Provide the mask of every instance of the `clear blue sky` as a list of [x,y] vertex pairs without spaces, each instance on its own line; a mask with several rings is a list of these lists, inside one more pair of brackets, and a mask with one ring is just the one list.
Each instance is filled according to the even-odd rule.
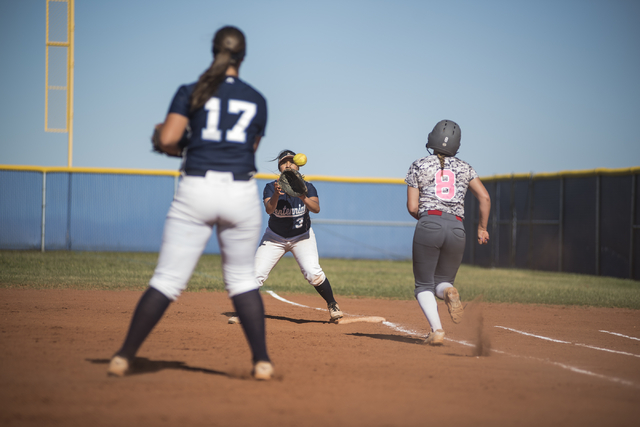
[[[457,120],[462,129],[462,146],[459,157],[470,162],[481,175],[631,167],[640,165],[640,4],[637,0],[423,1],[391,0],[255,1],[171,0],[76,0],[74,166],[155,169],[177,169],[180,161],[151,153],[149,138],[154,124],[162,121],[177,86],[194,81],[211,62],[211,39],[216,30],[225,25],[237,25],[247,35],[248,51],[240,77],[263,93],[270,107],[267,134],[258,150],[257,165],[260,172],[276,172],[270,160],[284,147],[307,154],[309,161],[301,172],[314,175],[403,178],[412,161],[427,154],[424,146],[428,132],[441,119]],[[67,165],[67,134],[44,133],[46,4],[44,0],[0,1],[0,164],[56,166]]]

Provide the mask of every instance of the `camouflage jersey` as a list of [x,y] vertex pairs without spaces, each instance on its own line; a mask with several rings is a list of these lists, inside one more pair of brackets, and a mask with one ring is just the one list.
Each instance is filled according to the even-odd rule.
[[455,157],[445,157],[445,170],[441,170],[440,159],[435,155],[431,155],[417,160],[410,167],[405,179],[408,186],[419,189],[419,217],[427,210],[437,210],[464,218],[464,201],[469,182],[478,176],[475,170],[466,162]]

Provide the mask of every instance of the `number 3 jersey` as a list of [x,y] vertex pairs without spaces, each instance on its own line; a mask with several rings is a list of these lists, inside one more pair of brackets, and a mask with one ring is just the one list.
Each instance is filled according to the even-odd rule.
[[466,162],[455,157],[445,157],[445,167],[442,171],[439,158],[434,154],[417,160],[410,166],[405,181],[408,186],[419,189],[419,217],[428,210],[437,210],[464,218],[464,202],[467,189],[470,181],[478,177],[476,171]]
[[195,88],[195,83],[179,87],[170,106],[169,113],[176,113],[188,118],[191,132],[183,164],[183,169],[226,171],[243,174],[256,172],[254,152],[254,144],[257,136],[264,136],[267,119],[266,99],[256,90],[236,77],[227,76],[218,88],[214,96],[209,99],[203,107],[194,111],[190,110],[191,95]]
[[[282,237],[289,238],[300,235],[308,231],[311,226],[310,216],[306,207],[301,199],[284,194],[279,196],[278,202],[275,211],[270,215],[268,225],[271,230]],[[275,192],[275,187],[274,182],[269,182],[265,187],[263,194],[263,199],[269,199]],[[305,181],[308,190],[307,197],[318,197],[317,189],[312,184]]]

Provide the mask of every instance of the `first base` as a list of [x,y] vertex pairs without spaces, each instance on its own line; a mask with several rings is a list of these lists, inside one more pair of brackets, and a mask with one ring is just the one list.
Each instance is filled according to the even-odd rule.
[[366,323],[381,323],[387,320],[383,317],[375,316],[364,316],[362,317],[354,317],[344,318],[346,317],[341,318],[336,321],[337,324],[346,324],[363,322]]

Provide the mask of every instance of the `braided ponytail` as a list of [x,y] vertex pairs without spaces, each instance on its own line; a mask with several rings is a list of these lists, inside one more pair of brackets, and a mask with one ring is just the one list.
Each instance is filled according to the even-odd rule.
[[191,97],[191,112],[204,106],[207,101],[215,94],[219,86],[225,79],[227,69],[231,66],[238,68],[245,55],[246,47],[244,34],[237,28],[228,26],[221,29],[217,32],[213,40],[213,48],[214,60],[210,66],[199,78]]
[[439,160],[441,168],[441,177],[443,176],[443,172],[445,167],[445,157],[447,156],[441,153],[438,153],[436,154]]

